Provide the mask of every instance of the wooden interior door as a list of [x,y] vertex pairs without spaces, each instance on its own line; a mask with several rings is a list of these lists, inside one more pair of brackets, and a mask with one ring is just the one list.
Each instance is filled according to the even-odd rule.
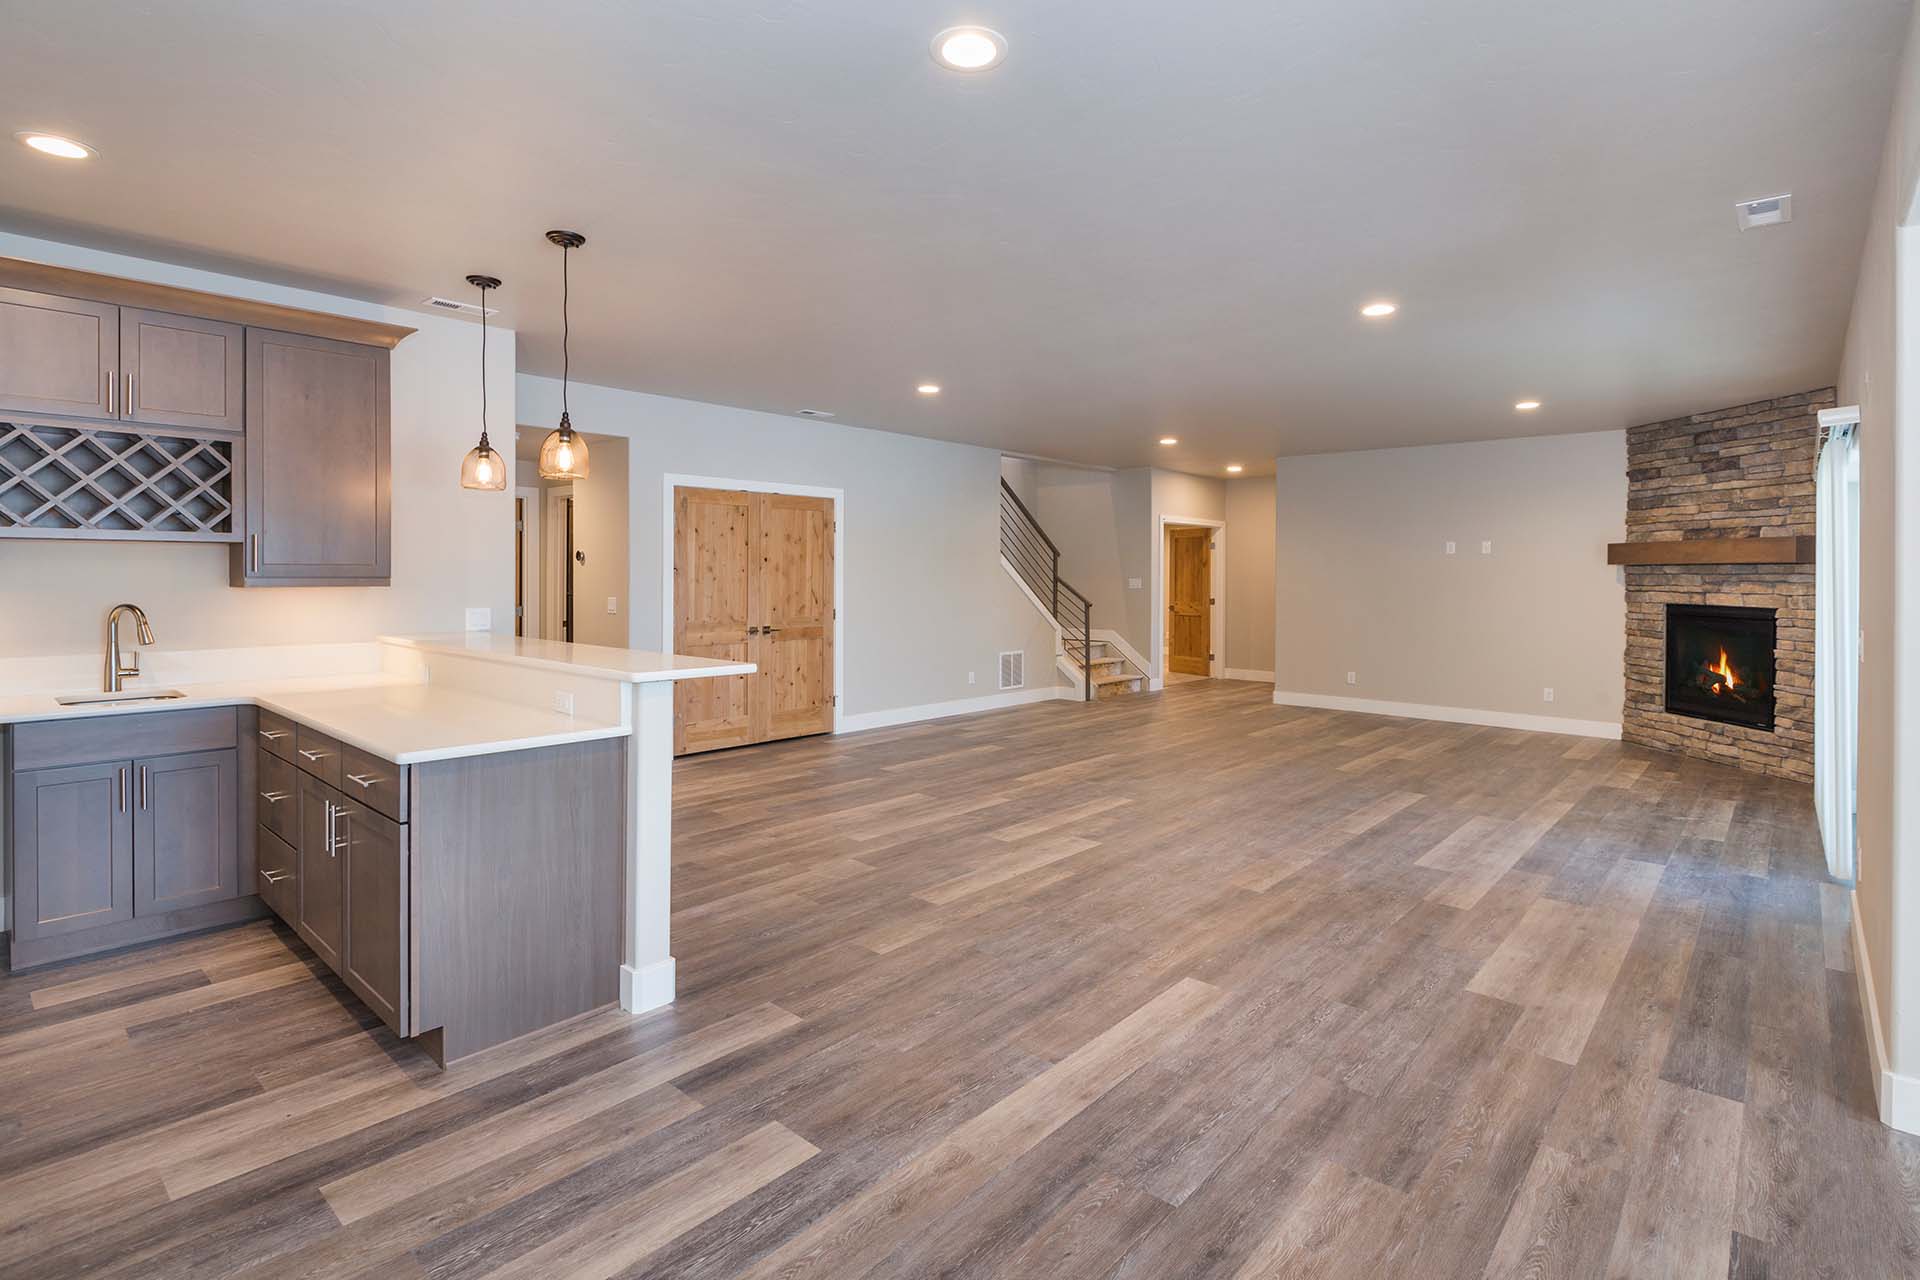
[[[744,491],[676,488],[674,585],[675,607],[674,653],[736,661],[754,660],[748,632],[751,606],[750,535],[752,496]],[[675,687],[675,753],[683,754],[756,742],[752,702],[755,676],[676,682]]]
[[1211,632],[1210,561],[1212,530],[1204,527],[1176,526],[1168,529],[1168,593],[1167,642],[1169,670],[1178,673],[1206,676],[1211,674]]
[[754,494],[751,525],[755,557],[749,592],[761,633],[752,638],[757,688],[754,705],[755,741],[776,740],[832,730],[834,516],[832,499],[775,494]]
[[760,670],[750,676],[676,684],[675,751],[682,754],[831,731],[833,722],[834,564],[834,513],[832,499],[744,491],[683,488],[675,490],[675,653],[754,662]]

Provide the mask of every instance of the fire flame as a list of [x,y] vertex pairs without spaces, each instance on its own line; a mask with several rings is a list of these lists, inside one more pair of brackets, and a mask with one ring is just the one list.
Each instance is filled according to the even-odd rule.
[[1726,651],[1722,647],[1717,665],[1709,664],[1707,669],[1709,673],[1721,677],[1720,681],[1716,681],[1711,687],[1711,692],[1716,695],[1722,692],[1723,682],[1725,688],[1731,690],[1741,683],[1730,666]]

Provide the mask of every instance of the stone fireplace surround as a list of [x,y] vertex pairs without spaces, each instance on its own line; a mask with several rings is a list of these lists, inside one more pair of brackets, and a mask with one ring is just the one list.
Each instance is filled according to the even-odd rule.
[[[1814,566],[1810,564],[1626,565],[1626,618],[1624,740],[1794,780],[1811,781],[1813,765]],[[1835,392],[1827,388],[1631,428],[1627,434],[1628,481],[1627,540],[1631,542],[1720,537],[1779,537],[1815,533],[1814,471],[1818,445],[1817,412],[1835,405]],[[1665,709],[1665,614],[1669,602],[1773,608],[1777,611],[1775,728],[1773,732],[1670,714]]]

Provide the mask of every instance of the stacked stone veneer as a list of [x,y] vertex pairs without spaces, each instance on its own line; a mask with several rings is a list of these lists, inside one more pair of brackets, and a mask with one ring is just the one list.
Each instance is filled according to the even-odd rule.
[[[1813,763],[1814,567],[1809,564],[1627,566],[1624,740],[1791,779],[1811,781]],[[1817,411],[1835,404],[1831,388],[1631,428],[1628,433],[1628,541],[1651,541],[1714,537],[1812,535],[1816,524],[1814,478],[1818,441]],[[1777,612],[1776,717],[1774,732],[1668,714],[1664,709],[1665,606],[1673,602],[1774,608]]]

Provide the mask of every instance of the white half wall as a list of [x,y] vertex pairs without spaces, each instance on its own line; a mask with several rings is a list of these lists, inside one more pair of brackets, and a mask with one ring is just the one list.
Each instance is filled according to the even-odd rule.
[[1618,725],[1623,702],[1624,588],[1618,572],[1606,564],[1606,543],[1623,539],[1627,487],[1623,431],[1279,459],[1275,487],[1275,695],[1347,700]]
[[[1023,650],[1029,688],[1049,688],[1055,683],[1052,633],[999,565],[999,451],[836,424],[576,383],[570,396],[576,428],[597,435],[621,435],[628,440],[630,637],[636,648],[659,649],[663,635],[665,476],[675,474],[842,490],[843,597],[840,602],[844,654],[843,728],[887,723],[881,714],[922,707],[953,715],[955,702],[994,706],[999,652]],[[519,421],[536,429],[558,421],[561,384],[553,379],[523,374],[518,380]]]

